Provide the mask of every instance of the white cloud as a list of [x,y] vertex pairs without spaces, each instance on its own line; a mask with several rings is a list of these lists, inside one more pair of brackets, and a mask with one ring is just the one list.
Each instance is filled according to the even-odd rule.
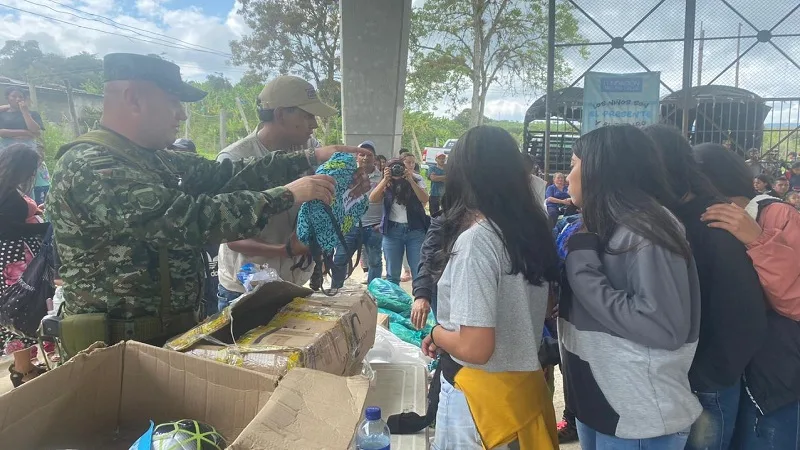
[[72,3],[78,8],[86,11],[90,11],[95,14],[101,15],[105,15],[110,12],[115,8],[114,2],[107,0],[82,0],[75,2],[67,2]]
[[230,13],[221,17],[210,15],[195,7],[179,9],[170,7],[170,0],[137,0],[135,13],[124,13],[119,2],[99,0],[59,1],[89,13],[105,16],[120,24],[142,30],[125,30],[95,16],[80,18],[71,15],[80,13],[53,4],[58,12],[44,8],[35,8],[24,0],[6,0],[7,5],[31,12],[27,13],[0,8],[0,17],[5,25],[0,30],[0,42],[7,40],[38,40],[43,51],[56,53],[68,56],[84,51],[102,56],[114,52],[152,53],[159,54],[179,64],[185,77],[189,79],[204,79],[207,74],[220,72],[234,81],[239,79],[246,70],[242,67],[232,67],[228,65],[230,50],[229,42],[240,37],[247,28],[236,15],[237,5],[232,6]]
[[242,16],[238,12],[241,7],[241,0],[236,0],[233,7],[229,13],[227,19],[225,23],[230,30],[238,37],[243,36],[247,34],[251,31],[249,27],[245,22]]
[[498,120],[503,120],[520,121],[524,120],[524,116],[530,104],[524,102],[520,99],[508,98],[503,99],[491,100],[486,102],[484,110],[484,115],[490,118]]
[[163,10],[163,4],[167,2],[164,0],[136,0],[136,8],[139,13],[145,16],[152,17],[159,15]]

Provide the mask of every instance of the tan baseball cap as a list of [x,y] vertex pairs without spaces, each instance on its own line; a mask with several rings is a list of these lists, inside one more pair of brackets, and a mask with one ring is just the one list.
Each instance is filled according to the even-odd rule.
[[321,102],[317,95],[316,89],[308,82],[296,76],[280,76],[269,82],[263,89],[258,97],[262,109],[268,109],[296,107],[316,116],[321,117],[329,117],[338,114],[336,109]]

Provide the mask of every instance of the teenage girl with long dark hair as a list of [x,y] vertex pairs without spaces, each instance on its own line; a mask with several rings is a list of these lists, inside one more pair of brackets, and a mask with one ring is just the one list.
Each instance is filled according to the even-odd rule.
[[659,155],[652,140],[636,127],[624,125],[599,128],[581,137],[573,146],[572,169],[568,177],[572,200],[582,211],[582,228],[568,238],[565,265],[565,275],[559,307],[559,339],[569,407],[575,414],[582,450],[650,448],[677,450],[684,448],[691,426],[702,410],[690,387],[688,375],[698,342],[700,311],[700,292],[695,263],[681,223],[663,205],[675,205]]
[[541,199],[535,198],[516,142],[508,132],[496,127],[482,126],[471,129],[459,139],[448,158],[448,175],[445,188],[447,203],[442,222],[442,247],[433,264],[439,272],[437,316],[439,323],[422,345],[424,351],[433,357],[442,352],[442,377],[434,447],[439,450],[497,448],[515,442],[523,449],[556,449],[558,445],[554,410],[537,353],[547,309],[548,282],[557,277],[557,255]]

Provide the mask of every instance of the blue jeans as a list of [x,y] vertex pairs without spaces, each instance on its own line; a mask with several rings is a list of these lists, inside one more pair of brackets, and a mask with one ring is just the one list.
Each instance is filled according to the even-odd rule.
[[741,391],[741,382],[737,382],[734,386],[713,392],[694,392],[703,407],[703,413],[692,426],[690,436],[686,446],[686,450],[727,450],[730,446],[733,435],[739,408],[739,403]]
[[406,255],[412,274],[412,279],[416,277],[418,271],[422,246],[425,236],[425,230],[413,230],[409,229],[407,224],[393,222],[389,222],[386,233],[383,237],[383,251],[387,266],[388,278],[392,283],[399,284],[403,265],[403,255]]
[[796,401],[766,415],[762,416],[745,391],[741,396],[740,407],[732,449],[751,450],[794,449],[800,448],[800,402]]
[[33,198],[37,205],[41,205],[45,203],[46,197],[49,190],[49,186],[38,186],[34,187],[33,194],[34,194]]
[[218,311],[221,311],[240,296],[244,294],[228,290],[220,284],[218,287],[218,295],[217,293],[218,301]]
[[[465,395],[451,384],[441,375],[441,388],[437,413],[435,435],[431,450],[483,450],[482,441],[468,406]],[[518,449],[517,441],[511,444],[502,446],[492,450],[508,450],[514,448]]]
[[348,254],[347,249],[353,250],[358,240],[359,232],[361,235],[361,240],[368,267],[368,283],[374,279],[381,277],[383,268],[382,255],[382,242],[383,238],[378,228],[374,226],[354,227],[345,237],[345,242],[348,249],[341,245],[337,247],[333,261],[335,266],[331,268],[332,284],[332,288],[342,288],[346,275]]
[[681,450],[685,447],[689,434],[689,429],[684,431],[668,435],[644,439],[625,439],[611,436],[595,431],[578,420],[576,420],[577,429],[582,450]]

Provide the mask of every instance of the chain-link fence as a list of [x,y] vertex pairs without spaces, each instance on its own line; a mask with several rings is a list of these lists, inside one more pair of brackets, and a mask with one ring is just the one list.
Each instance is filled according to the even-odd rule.
[[[579,136],[583,102],[582,86],[586,72],[629,73],[651,71],[661,72],[660,122],[682,128],[693,144],[708,142],[720,143],[745,156],[758,155],[766,165],[776,165],[800,149],[800,2],[795,0],[644,0],[637,2],[612,3],[589,0],[551,0],[551,6],[569,7],[578,21],[583,44],[563,43],[554,37],[550,44],[565,58],[571,70],[571,79],[557,80],[548,88],[550,105],[546,104],[547,95],[533,103],[526,116],[525,149],[539,158],[541,165],[550,173],[568,169],[572,142]],[[550,131],[545,130],[548,115],[551,115]]]

